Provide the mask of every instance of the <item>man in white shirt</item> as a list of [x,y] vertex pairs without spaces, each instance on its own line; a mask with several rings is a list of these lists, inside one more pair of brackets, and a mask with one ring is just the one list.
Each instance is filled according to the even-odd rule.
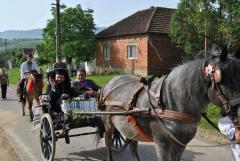
[[27,61],[26,61],[21,64],[21,68],[20,70],[21,74],[21,78],[19,83],[20,97],[18,102],[21,102],[23,99],[24,88],[24,84],[26,76],[26,74],[27,74],[32,71],[34,70],[38,72],[38,67],[36,63],[31,59],[33,59],[33,55],[32,54],[28,54],[27,57]]
[[[229,140],[233,141],[237,140],[235,141],[240,141],[240,131],[239,129],[235,127],[234,123],[232,121],[229,116],[228,116],[221,118],[218,123],[219,128],[221,132],[222,134],[223,132],[223,134],[228,136]],[[237,144],[231,144],[230,146],[232,153],[232,161],[240,161],[240,145],[239,143]]]

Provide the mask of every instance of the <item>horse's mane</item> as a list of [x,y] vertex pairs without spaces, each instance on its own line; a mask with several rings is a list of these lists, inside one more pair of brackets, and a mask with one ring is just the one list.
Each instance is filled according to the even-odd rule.
[[240,80],[240,60],[232,57],[229,57],[228,61],[225,63],[221,65],[221,68],[223,77],[222,77],[227,84],[229,84],[229,88],[232,89],[230,90],[235,89],[236,91],[235,86],[237,86],[236,82],[233,82],[232,76],[233,77],[238,80]]
[[[202,93],[207,93],[206,90],[204,82],[203,72],[204,66],[206,62],[206,59],[198,59],[196,60],[190,61],[176,67],[171,71],[166,80],[167,89],[166,89],[169,94],[170,92],[169,100],[171,96],[175,98],[175,104],[183,105],[186,104],[194,106],[197,108],[201,106],[205,106],[206,105],[206,101],[201,101],[208,97]],[[202,97],[199,99],[197,99],[197,96]],[[168,104],[169,107],[172,104]]]
[[[206,61],[206,59],[199,59],[191,61],[178,66],[174,68],[173,69],[167,77],[173,81],[177,81],[174,83],[180,84],[178,83],[183,83],[184,87],[182,87],[186,89],[189,88],[191,86],[200,85],[198,84],[203,82],[203,75],[202,71]],[[196,81],[197,80],[199,81]]]

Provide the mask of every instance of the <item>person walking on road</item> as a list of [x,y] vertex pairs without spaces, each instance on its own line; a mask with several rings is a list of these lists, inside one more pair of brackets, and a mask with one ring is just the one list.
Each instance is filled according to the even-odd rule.
[[6,100],[8,98],[6,97],[7,91],[7,86],[9,86],[9,81],[8,76],[5,70],[3,68],[2,73],[0,76],[1,90],[2,100]]

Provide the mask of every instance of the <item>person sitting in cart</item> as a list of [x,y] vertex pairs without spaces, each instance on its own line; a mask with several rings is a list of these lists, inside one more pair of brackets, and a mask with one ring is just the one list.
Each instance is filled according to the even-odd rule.
[[51,106],[54,111],[60,113],[61,111],[61,105],[62,99],[71,98],[75,96],[76,96],[73,91],[71,87],[70,79],[68,75],[67,70],[63,69],[57,69],[53,71],[50,81],[49,80],[51,89],[49,92],[50,98],[51,98],[50,103]]
[[86,99],[88,99],[92,97],[95,97],[98,90],[99,90],[100,86],[99,86],[94,82],[92,80],[86,79],[86,70],[82,68],[80,69],[78,69],[77,72],[76,76],[77,76],[76,80],[71,82],[73,88],[75,92],[79,94],[77,95],[81,95]]

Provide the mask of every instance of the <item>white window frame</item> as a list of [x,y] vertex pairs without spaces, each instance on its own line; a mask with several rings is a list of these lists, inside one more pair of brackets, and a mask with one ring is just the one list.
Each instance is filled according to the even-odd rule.
[[103,52],[104,60],[110,60],[110,50],[109,45],[104,45],[103,48]]
[[[135,44],[127,44],[127,58],[130,59],[137,59],[137,45]],[[133,50],[134,49],[136,50]]]

